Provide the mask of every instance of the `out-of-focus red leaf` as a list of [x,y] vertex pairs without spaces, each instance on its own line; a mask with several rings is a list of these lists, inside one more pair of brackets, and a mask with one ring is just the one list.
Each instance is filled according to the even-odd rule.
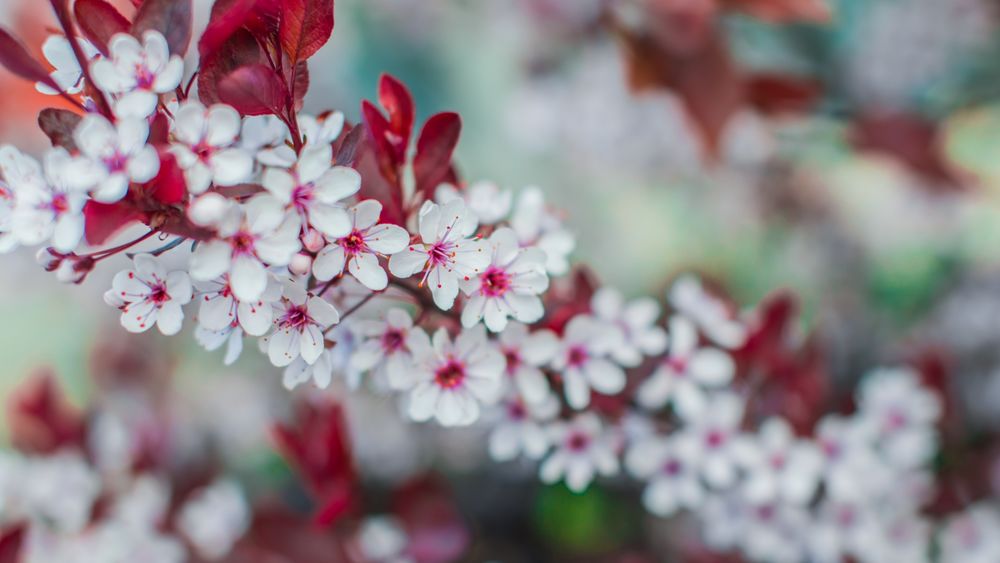
[[457,113],[449,112],[434,114],[424,125],[417,142],[417,148],[413,164],[416,189],[424,194],[427,199],[432,199],[434,191],[441,182],[446,178],[451,167],[452,156],[458,142],[461,129],[461,119]]
[[102,203],[92,200],[87,202],[84,208],[85,226],[85,240],[92,245],[100,245],[131,224],[144,220],[146,215],[123,200],[112,204]]
[[172,205],[180,203],[186,199],[187,195],[186,181],[183,171],[179,166],[173,153],[166,150],[159,150],[160,167],[156,176],[144,186],[145,193],[163,205]]
[[314,518],[320,524],[327,525],[337,520],[355,505],[356,475],[344,417],[341,407],[331,400],[325,399],[305,400],[297,404],[294,424],[275,424],[272,434],[278,448],[289,462],[301,475],[318,502],[318,508]]
[[68,403],[51,370],[43,370],[34,374],[11,393],[7,401],[7,415],[12,444],[22,452],[33,454],[47,454],[68,446],[83,446],[84,438],[84,416],[80,411]]
[[227,76],[238,68],[263,62],[263,55],[257,42],[253,35],[246,30],[240,29],[233,33],[219,48],[202,60],[198,78],[198,95],[202,102],[208,104],[221,102],[218,91],[219,83]]
[[76,0],[73,9],[77,23],[85,37],[89,40],[104,54],[108,55],[107,46],[112,36],[118,33],[128,33],[131,28],[131,22],[126,18],[113,6],[104,0]]
[[815,106],[822,96],[822,84],[818,81],[812,79],[773,74],[757,74],[747,80],[747,96],[749,104],[766,114],[801,114]]
[[412,95],[407,87],[391,75],[383,74],[380,78],[378,89],[378,97],[379,103],[389,114],[388,129],[392,134],[385,137],[394,150],[397,162],[404,160],[406,151],[412,132],[415,115],[415,107]]
[[858,149],[887,155],[897,159],[919,175],[942,186],[958,189],[965,183],[958,178],[959,174],[951,165],[942,152],[939,125],[917,115],[898,113],[874,113],[859,117],[856,121],[850,139]]
[[139,8],[132,26],[132,33],[137,37],[141,37],[146,30],[156,30],[163,34],[170,48],[171,54],[183,56],[186,52],[191,40],[192,30],[192,5],[191,0],[145,0]]
[[362,104],[362,118],[378,161],[379,167],[390,182],[397,183],[398,177],[397,165],[402,163],[396,159],[397,152],[390,139],[393,134],[390,129],[389,123],[383,115],[371,102],[364,100]]
[[590,311],[590,303],[593,296],[600,284],[596,274],[586,266],[576,266],[569,276],[554,280],[550,289],[545,296],[546,301],[545,306],[546,316],[543,320],[544,325],[557,333],[561,333],[571,318]]
[[46,108],[41,111],[38,118],[38,123],[40,128],[50,140],[54,146],[63,147],[70,151],[77,151],[73,136],[73,132],[83,117],[71,111],[55,108]]
[[429,563],[442,563],[459,560],[471,544],[471,533],[463,520],[449,492],[439,481],[428,475],[406,483],[396,491],[393,497],[393,511],[401,520],[406,530],[409,541],[408,554],[418,561]]
[[231,186],[222,186],[214,188],[214,191],[230,199],[242,199],[265,191],[265,188],[259,184],[252,184],[247,183]]
[[18,563],[22,561],[22,548],[26,535],[27,529],[26,525],[21,524],[3,530],[0,534],[0,563]]
[[310,82],[309,71],[308,65],[306,61],[300,61],[295,67],[291,77],[288,81],[291,86],[294,97],[293,101],[295,110],[300,110],[303,104],[305,96],[308,91]]
[[222,79],[218,86],[218,94],[222,102],[231,105],[243,115],[250,116],[272,114],[279,114],[285,106],[287,94],[283,82],[274,70],[262,64],[255,64],[237,69]]
[[212,8],[208,24],[198,43],[199,54],[203,59],[214,53],[239,29],[245,24],[257,5],[258,0],[216,0]]
[[150,131],[148,139],[150,145],[159,146],[167,144],[169,139],[169,120],[165,114],[161,112],[155,115],[150,125]]
[[832,17],[832,12],[827,0],[722,0],[723,4],[730,9],[743,12],[755,18],[774,23],[806,22],[815,23],[828,23]]
[[[406,219],[403,207],[403,198],[401,189],[398,184],[386,177],[378,160],[378,156],[372,144],[368,142],[361,145],[355,160],[355,167],[362,177],[362,184],[358,194],[361,199],[375,199],[383,203],[383,208],[380,221],[405,227]],[[359,125],[355,128],[365,128]]]
[[0,27],[0,63],[10,72],[23,79],[33,82],[41,82],[56,90],[60,90],[59,86],[53,81],[43,66],[29,54],[23,44],[4,29]]
[[334,161],[336,165],[343,166],[352,166],[354,163],[365,141],[365,128],[362,126],[351,126],[345,124],[345,130],[335,144],[334,153]]
[[310,563],[352,562],[357,561],[346,552],[346,542],[341,534],[332,533],[327,529],[313,526],[304,518],[276,500],[266,500],[259,503],[255,508],[253,521],[250,529],[238,542],[229,555],[220,560],[220,563]]
[[328,40],[333,32],[334,24],[334,0],[283,0],[280,13],[279,34],[281,44],[284,51],[293,64],[307,59],[317,52]]

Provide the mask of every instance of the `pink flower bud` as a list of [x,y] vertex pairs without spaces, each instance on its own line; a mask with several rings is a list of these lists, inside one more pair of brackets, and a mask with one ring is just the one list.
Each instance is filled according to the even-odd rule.
[[311,228],[302,236],[302,242],[303,246],[307,251],[315,253],[322,249],[325,246],[326,242],[322,234],[315,229]]
[[290,272],[296,275],[307,275],[311,269],[312,263],[312,258],[306,254],[300,253],[294,256],[288,266]]

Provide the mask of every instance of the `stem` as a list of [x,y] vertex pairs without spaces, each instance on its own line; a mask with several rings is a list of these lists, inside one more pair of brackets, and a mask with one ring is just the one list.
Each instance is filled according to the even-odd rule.
[[86,255],[80,256],[92,258],[96,262],[102,260],[129,248],[130,248],[146,240],[155,235],[161,232],[158,230],[151,230],[134,240],[112,248],[99,251]]
[[106,117],[113,121],[115,120],[109,104],[103,92],[98,89],[94,83],[90,74],[89,62],[84,54],[75,31],[75,27],[67,12],[65,0],[51,0],[51,4],[60,25],[63,30],[79,64],[86,84],[95,85],[94,90],[97,92],[96,99],[99,111]]
[[346,318],[350,316],[367,303],[380,292],[371,292],[353,306],[347,310],[340,316],[341,322]]

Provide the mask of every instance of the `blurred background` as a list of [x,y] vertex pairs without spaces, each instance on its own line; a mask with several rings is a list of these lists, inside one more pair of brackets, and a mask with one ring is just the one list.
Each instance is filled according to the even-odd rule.
[[[877,363],[917,357],[938,362],[971,427],[993,432],[1000,421],[1000,258],[1000,5],[994,0],[572,0],[337,0],[334,38],[312,62],[312,85],[305,105],[309,111],[340,110],[356,122],[361,98],[373,99],[379,74],[389,72],[407,83],[417,99],[418,120],[440,110],[457,110],[464,119],[458,157],[463,177],[513,188],[540,185],[579,237],[575,259],[589,263],[601,280],[631,295],[650,294],[662,299],[671,279],[684,270],[701,274],[749,306],[781,287],[795,291],[803,308],[801,331],[818,335],[831,379],[848,382]],[[220,353],[205,353],[189,338],[165,339],[151,333],[129,337],[116,326],[118,314],[99,299],[116,267],[101,268],[81,286],[62,286],[25,252],[2,263],[0,294],[0,341],[3,394],[39,364],[52,365],[75,401],[83,402],[91,386],[88,375],[111,347],[128,342],[152,352],[145,359],[175,374],[186,420],[210,420],[249,475],[282,471],[265,444],[269,419],[287,408],[277,372],[249,353],[234,368],[221,368]],[[397,423],[396,408],[379,399],[353,394],[346,405],[354,431],[378,420],[378,435],[355,440],[361,462],[375,478],[394,479],[446,461],[461,490],[463,473],[481,464],[484,455],[475,430],[444,434]],[[533,504],[541,537],[553,544],[597,550],[621,542],[628,533],[603,524],[616,505],[599,490],[579,498],[554,489]],[[40,151],[48,142],[34,124],[37,111],[54,103],[14,77],[0,73],[0,140]],[[37,54],[51,20],[35,0],[0,1],[0,23],[16,30]],[[478,492],[499,512],[521,500],[503,486],[511,467],[503,467],[498,481]],[[575,525],[545,529],[545,510],[561,501],[574,503]],[[204,26],[210,2],[197,0],[200,26]],[[218,412],[219,397],[242,408]]]

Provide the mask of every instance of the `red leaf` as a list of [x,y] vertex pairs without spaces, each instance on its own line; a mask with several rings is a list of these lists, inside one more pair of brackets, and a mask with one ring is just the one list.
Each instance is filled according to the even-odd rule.
[[184,201],[187,195],[186,182],[183,171],[178,165],[174,154],[162,149],[159,153],[160,159],[160,167],[156,176],[146,184],[145,193],[161,204],[166,205],[173,205]]
[[169,121],[167,117],[164,113],[157,113],[150,124],[150,131],[148,139],[148,143],[155,146],[166,145],[169,139]]
[[90,245],[100,245],[131,224],[145,219],[145,214],[137,210],[129,204],[125,200],[111,204],[102,203],[91,200],[84,206],[85,228],[85,238]]
[[428,562],[443,562],[460,560],[468,548],[472,540],[469,528],[464,521],[450,493],[443,484],[432,476],[424,476],[406,483],[394,493],[392,501],[393,511],[403,523],[409,539],[408,553],[417,561]]
[[859,149],[890,156],[909,166],[912,171],[943,188],[947,187],[958,188],[966,184],[960,177],[959,171],[955,169],[947,158],[942,147],[940,127],[935,123],[921,116],[903,113],[873,113],[861,116],[856,120],[851,136],[851,141]]
[[350,127],[349,125],[345,125],[346,131],[342,134],[338,144],[336,144],[334,152],[335,156],[334,160],[337,165],[342,166],[352,166],[356,159],[365,140],[365,128],[361,126]]
[[812,79],[772,74],[758,74],[749,78],[747,82],[747,92],[748,102],[765,114],[775,114],[786,113],[801,114],[811,109],[821,98],[823,92],[821,83]]
[[294,72],[292,78],[287,82],[292,85],[294,96],[294,109],[300,110],[304,101],[304,98],[309,88],[310,79],[308,65],[306,61],[300,61],[294,68]]
[[274,70],[262,64],[255,64],[237,69],[222,79],[218,86],[218,93],[221,101],[232,106],[244,115],[256,115],[279,114],[285,105],[287,96],[283,82]]
[[61,90],[51,78],[43,66],[29,54],[23,44],[11,35],[4,29],[0,27],[0,63],[12,73],[23,79],[33,82],[41,82],[56,90]]
[[412,95],[406,86],[390,75],[384,73],[380,79],[378,89],[378,97],[380,105],[389,113],[389,124],[390,128],[397,138],[390,139],[400,155],[405,155],[407,145],[412,132],[415,112]]
[[830,21],[832,14],[830,8],[825,0],[726,0],[726,4],[732,9],[744,12],[753,17],[772,23],[808,22],[815,23],[826,23]]
[[139,8],[132,29],[133,35],[140,38],[146,30],[156,30],[163,34],[170,48],[171,54],[183,56],[186,52],[191,39],[192,31],[192,7],[191,0],[145,0]]
[[118,33],[127,33],[131,27],[131,23],[110,4],[103,0],[76,0],[74,7],[74,14],[78,24],[85,37],[101,50],[107,56],[107,45],[112,36]]
[[53,373],[49,370],[43,370],[34,374],[27,380],[19,385],[8,397],[7,414],[11,440],[14,446],[24,453],[43,454],[53,452],[62,447],[69,446],[82,446],[84,441],[84,415],[67,401]]
[[452,154],[457,145],[461,129],[461,119],[457,113],[449,112],[443,112],[433,116],[423,125],[417,144],[417,151],[413,162],[416,190],[423,192],[426,198],[431,199],[436,188],[448,175],[451,168]]
[[199,54],[203,59],[217,51],[233,34],[245,24],[258,4],[258,0],[216,0],[212,8],[209,22],[198,43]]
[[279,35],[282,47],[293,64],[307,59],[317,52],[328,40],[332,33],[334,26],[334,0],[284,0],[281,8]]
[[198,94],[201,101],[206,104],[217,103],[221,101],[218,91],[219,85],[223,79],[238,68],[263,62],[263,55],[256,40],[250,32],[241,29],[232,34],[218,49],[201,61],[201,67],[198,77]]
[[0,563],[19,563],[22,559],[22,547],[26,534],[26,525],[22,524],[11,528],[5,529],[0,536]]
[[73,133],[76,127],[83,117],[69,110],[53,108],[46,108],[41,111],[38,118],[39,127],[48,137],[54,146],[59,146],[71,151],[77,150],[73,137]]

